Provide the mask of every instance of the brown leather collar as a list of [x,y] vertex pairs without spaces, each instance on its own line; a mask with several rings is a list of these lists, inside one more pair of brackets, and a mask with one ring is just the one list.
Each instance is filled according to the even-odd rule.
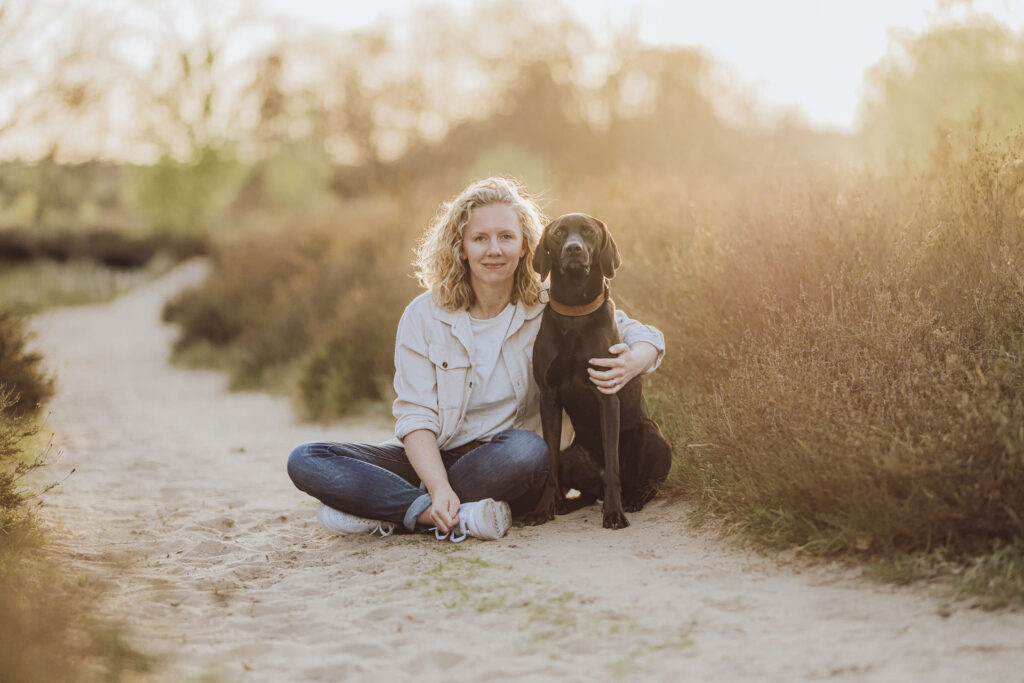
[[606,287],[596,299],[586,304],[578,305],[568,305],[558,302],[550,297],[548,303],[555,312],[561,315],[573,317],[585,316],[594,312],[600,308],[604,303],[608,295]]

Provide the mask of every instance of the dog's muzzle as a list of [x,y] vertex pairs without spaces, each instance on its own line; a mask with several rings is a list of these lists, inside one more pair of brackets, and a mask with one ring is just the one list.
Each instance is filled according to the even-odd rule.
[[581,241],[573,240],[565,243],[562,248],[560,262],[563,271],[570,269],[582,269],[587,274],[590,269],[590,254],[585,245]]

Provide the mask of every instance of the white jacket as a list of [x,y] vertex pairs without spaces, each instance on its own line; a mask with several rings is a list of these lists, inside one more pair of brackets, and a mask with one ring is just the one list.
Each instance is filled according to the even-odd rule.
[[[427,291],[410,303],[399,322],[396,341],[394,386],[397,396],[393,404],[393,413],[396,419],[395,435],[398,442],[411,432],[420,429],[428,429],[436,434],[439,446],[443,451],[465,417],[472,385],[471,359],[474,345],[468,311],[449,312],[437,305]],[[516,410],[513,428],[529,430],[542,435],[539,411],[539,391],[532,374],[532,357],[534,341],[540,325],[544,304],[528,306],[518,302],[501,351],[515,392]],[[659,366],[665,352],[664,336],[658,329],[638,323],[617,309],[615,313],[618,327],[624,342],[629,345],[641,341],[649,342],[658,349],[658,357],[651,371]],[[563,446],[571,434],[567,420],[563,420]]]

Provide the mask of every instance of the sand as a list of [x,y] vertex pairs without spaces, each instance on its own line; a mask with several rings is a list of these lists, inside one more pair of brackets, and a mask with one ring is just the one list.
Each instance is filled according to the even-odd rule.
[[687,523],[685,506],[655,500],[622,531],[603,530],[598,507],[587,508],[537,528],[515,528],[500,541],[453,544],[420,535],[335,537],[318,529],[314,501],[292,487],[283,467],[291,447],[309,440],[380,441],[390,437],[389,421],[364,419],[317,425],[298,422],[288,401],[258,393],[230,393],[221,373],[173,368],[166,361],[174,330],[159,323],[161,303],[178,289],[203,280],[205,264],[195,261],[109,304],[53,311],[35,318],[36,345],[60,377],[48,423],[62,456],[43,475],[52,479],[77,471],[47,496],[42,513],[59,552],[74,569],[101,577],[107,588],[102,614],[124,624],[129,642],[158,661],[150,680],[297,681],[587,680],[662,681],[753,681],[836,680],[1005,681],[1024,677],[1024,613],[987,613],[949,602],[939,590],[876,585],[836,566],[813,566],[754,555]]

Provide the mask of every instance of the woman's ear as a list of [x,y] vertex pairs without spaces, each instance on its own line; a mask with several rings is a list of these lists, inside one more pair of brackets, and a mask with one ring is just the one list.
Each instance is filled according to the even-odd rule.
[[604,222],[594,218],[601,228],[603,239],[603,244],[599,256],[599,262],[603,276],[609,279],[613,278],[616,270],[621,264],[621,259],[616,244],[613,239]]
[[542,281],[547,277],[551,270],[551,256],[547,246],[547,239],[548,229],[552,223],[549,223],[544,229],[533,258],[532,264],[534,269],[539,275]]

